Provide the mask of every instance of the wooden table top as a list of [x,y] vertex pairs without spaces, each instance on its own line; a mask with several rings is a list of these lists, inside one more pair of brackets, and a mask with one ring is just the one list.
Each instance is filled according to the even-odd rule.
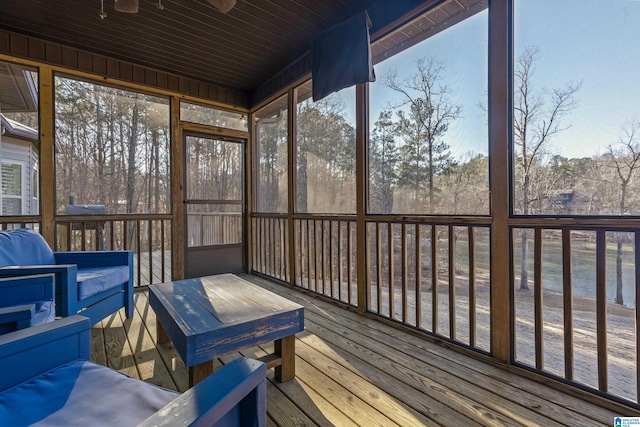
[[222,354],[289,336],[304,329],[304,308],[299,305],[231,274],[219,275],[164,283],[149,286],[149,299],[158,319],[167,332],[188,367],[209,360]]

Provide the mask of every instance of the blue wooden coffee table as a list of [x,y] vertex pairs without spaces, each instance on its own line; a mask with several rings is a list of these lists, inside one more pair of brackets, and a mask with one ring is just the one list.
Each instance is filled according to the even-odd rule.
[[193,386],[213,372],[213,359],[227,353],[239,351],[244,348],[275,341],[275,354],[262,357],[268,368],[275,367],[275,377],[282,382],[295,378],[295,333],[304,330],[304,311],[303,307],[246,281],[232,274],[219,275],[164,283],[149,286],[149,301],[157,317],[158,343],[172,341],[189,370],[189,385]]

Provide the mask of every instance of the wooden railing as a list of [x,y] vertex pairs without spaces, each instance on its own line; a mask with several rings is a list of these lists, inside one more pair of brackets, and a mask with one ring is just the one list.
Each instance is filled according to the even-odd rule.
[[13,217],[5,216],[0,218],[0,228],[3,230],[12,230],[20,228],[29,228],[38,231],[40,230],[41,220],[39,216],[21,216]]
[[[260,214],[252,217],[253,271],[357,307],[358,286],[366,286],[366,308],[368,312],[399,324],[484,353],[491,352],[491,293],[490,248],[491,220],[487,217],[454,218],[434,217],[365,217],[364,258],[366,279],[357,277],[356,222],[351,216],[295,215],[290,239],[287,215]],[[640,403],[640,374],[637,368],[640,355],[640,314],[636,308],[640,302],[640,234],[633,226],[633,221],[564,218],[546,219],[516,217],[510,219],[512,272],[511,295],[513,335],[510,348],[512,364],[571,382],[584,389],[594,389],[616,399]],[[615,302],[618,277],[623,281],[622,304]],[[522,262],[523,233],[527,244],[526,259]],[[526,268],[527,280],[523,290],[521,268]]]
[[187,234],[188,246],[204,246],[241,243],[243,234],[243,217],[241,212],[235,213],[231,212],[229,213],[189,213],[187,216],[187,223],[188,227]]
[[489,227],[485,225],[461,225],[443,222],[420,222],[416,220],[400,221],[367,221],[367,258],[369,311],[410,326],[484,351],[489,351],[490,344]]
[[171,244],[172,222],[171,215],[163,215],[131,214],[129,215],[72,216],[57,216],[55,220],[56,226],[56,250],[60,251],[121,250],[131,250],[135,251],[134,260],[134,272],[135,286],[142,286],[171,280]]
[[[640,374],[638,369],[640,334],[640,316],[637,308],[640,301],[640,252],[636,250],[640,245],[640,233],[634,229],[595,224],[588,227],[572,226],[550,227],[513,227],[514,279],[514,312],[515,338],[513,357],[517,364],[569,380],[581,385],[637,402],[640,395]],[[523,236],[527,244],[526,262],[522,264]],[[523,265],[527,268],[528,280],[523,282]],[[615,292],[619,279],[622,284],[622,293]],[[617,296],[623,299],[616,303]]]
[[350,305],[357,306],[357,277],[356,234],[355,220],[351,217],[330,216],[314,217],[309,216],[294,219],[295,240],[295,285],[304,288]]
[[253,270],[267,276],[286,282],[290,282],[288,247],[289,249],[289,235],[286,215],[261,215],[252,217],[252,237],[253,241],[252,256],[252,260]]

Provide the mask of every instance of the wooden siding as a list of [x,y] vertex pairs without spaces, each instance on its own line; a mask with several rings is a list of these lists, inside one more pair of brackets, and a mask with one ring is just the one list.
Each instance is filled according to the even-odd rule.
[[3,162],[14,163],[21,166],[22,180],[22,185],[23,210],[22,214],[27,215],[38,215],[38,206],[34,208],[33,203],[32,180],[32,172],[34,165],[34,161],[37,161],[37,157],[32,156],[32,143],[27,141],[11,138],[3,137],[0,134],[0,160]]
[[[492,426],[504,425],[557,426],[565,425],[598,426],[611,425],[613,417],[620,414],[621,409],[615,405],[605,408],[505,370],[494,364],[456,352],[385,324],[306,295],[252,276],[244,278],[305,307],[305,331],[296,335],[296,379],[285,383],[275,381],[273,371],[268,371],[267,398],[268,426],[305,425],[309,426],[436,425]],[[187,370],[171,343],[156,345],[156,317],[149,306],[146,292],[139,292],[135,294],[136,310],[133,320],[125,320],[122,312],[107,318],[92,328],[92,360],[134,377],[171,389],[183,391],[188,387]],[[240,353],[246,357],[258,358],[273,350],[273,344],[245,349]],[[240,355],[236,353],[215,360],[217,367]],[[627,408],[624,415],[639,415]]]
[[93,53],[5,30],[0,29],[0,54],[21,58],[60,67],[66,70],[88,73],[95,77],[113,79],[155,89],[159,89],[234,106],[245,108],[249,108],[249,95],[247,91],[233,89],[180,76],[98,54]]
[[[104,1],[105,19],[100,19],[101,3],[71,0],[25,2],[21,0],[3,0],[0,4],[0,28],[70,47],[48,51],[49,44],[40,42],[33,53],[43,60],[46,55],[73,66],[91,67],[95,56],[87,53],[76,55],[73,48],[78,48],[122,61],[125,77],[137,82],[152,81],[144,67],[165,72],[157,80],[171,75],[187,77],[180,84],[189,80],[242,90],[253,90],[307,51],[310,39],[320,32],[371,6],[379,0],[260,0],[238,1],[233,9],[225,14],[218,12],[205,1],[165,1],[163,11],[156,7],[157,2],[141,1],[138,14],[119,13],[114,11],[112,2]],[[99,66],[104,70],[118,68],[118,61],[105,60]],[[184,87],[192,93],[203,88],[189,83]],[[400,3],[417,4],[418,0]]]

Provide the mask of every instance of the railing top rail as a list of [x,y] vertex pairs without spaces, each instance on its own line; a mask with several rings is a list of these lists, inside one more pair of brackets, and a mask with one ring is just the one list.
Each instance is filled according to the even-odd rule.
[[26,216],[1,216],[0,219],[0,223],[40,223],[41,221],[41,217],[39,216],[28,216],[24,215]]
[[110,221],[143,220],[169,220],[173,218],[171,214],[107,214],[105,215],[58,215],[54,217],[55,222],[60,223],[96,221]]
[[365,222],[372,223],[427,224],[432,225],[455,226],[491,226],[491,218],[487,217],[463,216],[400,216],[380,215],[370,216],[371,215],[365,217]]
[[532,228],[586,230],[609,230],[632,231],[640,230],[640,219],[636,218],[627,218],[623,217],[615,218],[562,218],[518,217],[509,219],[509,226],[513,228]]

